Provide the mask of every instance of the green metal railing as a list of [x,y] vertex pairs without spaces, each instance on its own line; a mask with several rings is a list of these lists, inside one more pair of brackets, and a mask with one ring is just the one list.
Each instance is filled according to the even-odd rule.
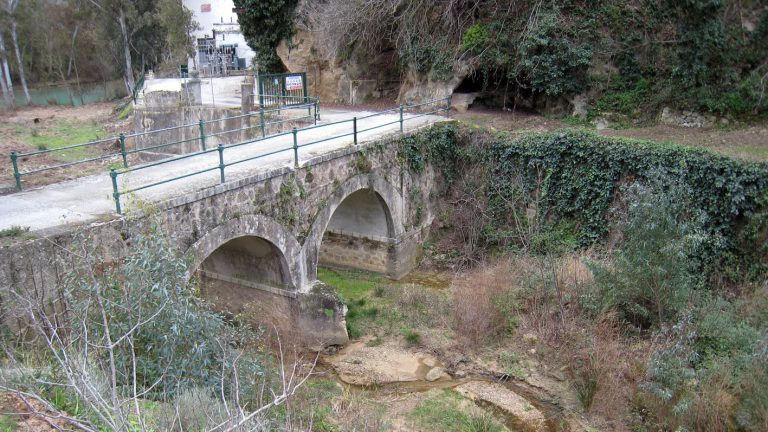
[[[289,132],[280,133],[264,138],[242,142],[225,146],[220,144],[215,148],[201,150],[196,152],[138,166],[118,170],[114,169],[110,170],[113,190],[112,196],[114,200],[117,213],[122,215],[121,196],[182,179],[218,170],[220,183],[224,183],[226,179],[226,168],[247,162],[281,153],[293,151],[294,168],[299,166],[299,149],[336,139],[352,136],[354,144],[358,144],[359,134],[395,124],[399,124],[400,132],[404,132],[404,122],[421,117],[441,113],[449,113],[452,98],[448,97],[419,104],[407,105],[400,105],[399,107],[368,115],[324,124],[319,124],[299,129],[295,127]],[[218,163],[213,165],[177,176],[121,190],[118,184],[119,176],[152,168],[185,159],[213,153],[218,153]],[[292,135],[292,145],[283,147],[264,153],[228,162],[225,162],[225,150],[237,148],[262,142],[266,139],[270,139],[288,135]],[[299,144],[299,133],[341,124],[350,124],[351,131],[338,134],[309,142]],[[359,122],[379,116],[395,113],[399,114],[399,119],[361,129]],[[414,115],[405,116],[407,110],[426,107],[431,105],[436,106],[433,110],[418,112]]]
[[[269,130],[272,126],[279,125],[286,123],[306,120],[316,124],[319,119],[319,99],[306,98],[309,102],[290,106],[289,109],[307,109],[307,115],[277,120],[269,120],[268,115],[273,113],[280,114],[282,108],[266,109],[262,107],[257,111],[242,115],[226,117],[205,121],[201,119],[198,122],[143,132],[127,134],[123,133],[94,141],[55,148],[22,153],[12,151],[10,155],[15,182],[18,190],[22,190],[22,177],[53,170],[96,161],[119,158],[124,168],[129,168],[129,156],[139,153],[197,141],[201,150],[206,150],[208,139],[253,129],[259,129],[263,139],[270,135]],[[36,157],[71,150],[76,150],[111,143],[115,143],[119,151],[24,171],[20,167],[23,158]],[[190,137],[140,148],[134,142],[139,139],[151,139],[152,135],[177,130],[188,128]],[[242,119],[250,125],[239,128],[211,133],[207,125],[214,123],[234,119]],[[134,141],[133,150],[126,142],[130,140]],[[251,119],[258,119],[258,123],[252,125]]]

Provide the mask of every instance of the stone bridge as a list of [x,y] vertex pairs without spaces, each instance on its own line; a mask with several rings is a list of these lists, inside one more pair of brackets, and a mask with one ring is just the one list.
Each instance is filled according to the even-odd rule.
[[62,229],[43,238],[22,241],[0,248],[0,287],[50,288],[68,268],[61,251],[76,244],[92,243],[106,260],[116,260],[124,253],[132,238],[148,221],[150,212],[168,234],[175,248],[190,258],[190,276],[199,278],[202,293],[218,308],[233,314],[253,313],[284,328],[291,328],[311,337],[313,346],[344,343],[347,337],[343,319],[345,307],[316,283],[318,266],[367,270],[398,279],[410,271],[417,263],[420,247],[432,220],[431,192],[436,186],[436,172],[429,167],[420,173],[412,172],[398,155],[400,136],[389,136],[334,150],[305,161],[298,167],[284,166],[179,196],[154,205],[154,210],[134,210],[124,217],[112,216],[108,220]]

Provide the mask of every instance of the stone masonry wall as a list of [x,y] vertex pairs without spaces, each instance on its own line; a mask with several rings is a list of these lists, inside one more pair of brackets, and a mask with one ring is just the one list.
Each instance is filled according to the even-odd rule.
[[361,237],[330,232],[326,232],[323,238],[319,259],[319,265],[338,268],[364,270],[382,274],[389,274],[390,248],[387,242],[379,241]]

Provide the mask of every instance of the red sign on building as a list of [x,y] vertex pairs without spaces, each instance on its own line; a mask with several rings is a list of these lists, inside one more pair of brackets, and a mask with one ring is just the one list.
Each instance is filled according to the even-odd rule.
[[201,13],[211,12],[211,4],[209,3],[207,4],[201,4]]

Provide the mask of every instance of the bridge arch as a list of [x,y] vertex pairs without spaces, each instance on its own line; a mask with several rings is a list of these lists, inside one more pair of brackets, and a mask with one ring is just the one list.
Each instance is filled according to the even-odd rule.
[[295,291],[301,287],[302,273],[300,256],[301,246],[292,234],[276,221],[264,215],[253,214],[233,218],[208,232],[187,250],[192,259],[189,276],[196,272],[206,272],[212,277],[221,277],[239,279],[290,291]]
[[403,214],[403,201],[398,189],[381,176],[369,174],[353,176],[346,181],[328,197],[326,205],[318,211],[304,245],[305,264],[308,281],[315,280],[324,237],[327,231],[345,235],[360,236],[383,244],[387,244],[402,236],[404,231]]

